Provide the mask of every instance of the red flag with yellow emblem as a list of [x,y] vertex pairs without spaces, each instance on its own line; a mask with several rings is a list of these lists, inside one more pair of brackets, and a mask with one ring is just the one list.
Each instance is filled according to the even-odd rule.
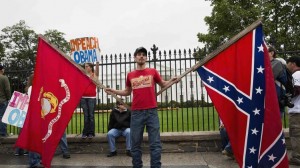
[[41,36],[39,38],[33,84],[27,116],[22,130],[16,143],[16,146],[41,154],[42,162],[45,167],[51,167],[51,162],[57,146],[70,120],[72,115],[80,100],[86,88],[93,83],[88,76],[83,73],[83,69],[80,68],[75,64],[66,56],[60,51],[51,45]]

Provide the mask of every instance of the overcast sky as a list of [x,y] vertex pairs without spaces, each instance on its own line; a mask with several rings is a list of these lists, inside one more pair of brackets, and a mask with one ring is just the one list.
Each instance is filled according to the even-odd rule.
[[66,40],[82,37],[98,37],[102,54],[116,54],[133,52],[138,46],[143,46],[149,49],[155,44],[162,50],[167,50],[195,48],[202,45],[198,42],[197,33],[207,33],[207,26],[204,21],[204,16],[210,16],[212,8],[209,1],[201,0],[7,0],[1,2],[0,19],[0,30],[7,26],[11,26],[17,23],[21,20],[25,20],[26,24],[38,34],[50,29],[55,29],[66,34],[65,36]]

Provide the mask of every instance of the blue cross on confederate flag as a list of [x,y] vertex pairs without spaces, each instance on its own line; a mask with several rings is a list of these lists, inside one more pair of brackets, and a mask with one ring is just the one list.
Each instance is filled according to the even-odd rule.
[[264,42],[262,25],[261,24],[253,30],[249,32],[240,39],[221,52],[207,63],[197,69],[209,95],[215,106],[225,126],[228,133],[235,157],[240,167],[247,168],[268,167],[288,167],[287,153],[285,143],[277,98],[275,89],[275,85],[267,49]]

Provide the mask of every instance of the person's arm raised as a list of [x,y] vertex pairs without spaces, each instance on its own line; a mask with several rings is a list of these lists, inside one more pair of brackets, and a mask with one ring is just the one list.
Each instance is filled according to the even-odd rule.
[[106,88],[105,91],[107,94],[114,94],[122,96],[129,96],[130,95],[132,91],[131,87],[127,87],[123,90],[117,90],[110,88]]
[[95,70],[95,74],[98,78],[99,76],[99,61],[97,61],[96,64]]

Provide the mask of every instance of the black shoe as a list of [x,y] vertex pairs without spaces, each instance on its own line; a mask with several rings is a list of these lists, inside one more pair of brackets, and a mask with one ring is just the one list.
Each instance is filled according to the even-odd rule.
[[126,155],[130,157],[132,157],[131,152],[130,150],[126,150]]
[[69,159],[70,158],[70,154],[68,153],[64,153],[63,156],[64,159]]
[[82,139],[86,139],[87,137],[87,135],[82,135]]
[[39,165],[32,166],[29,168],[43,168],[45,167],[41,164],[37,164]]
[[230,152],[224,149],[222,152],[222,154],[227,156],[228,157],[232,159],[234,159],[234,157],[233,153]]
[[117,155],[117,151],[113,151],[115,152],[111,152],[106,156],[108,157],[112,157]]

